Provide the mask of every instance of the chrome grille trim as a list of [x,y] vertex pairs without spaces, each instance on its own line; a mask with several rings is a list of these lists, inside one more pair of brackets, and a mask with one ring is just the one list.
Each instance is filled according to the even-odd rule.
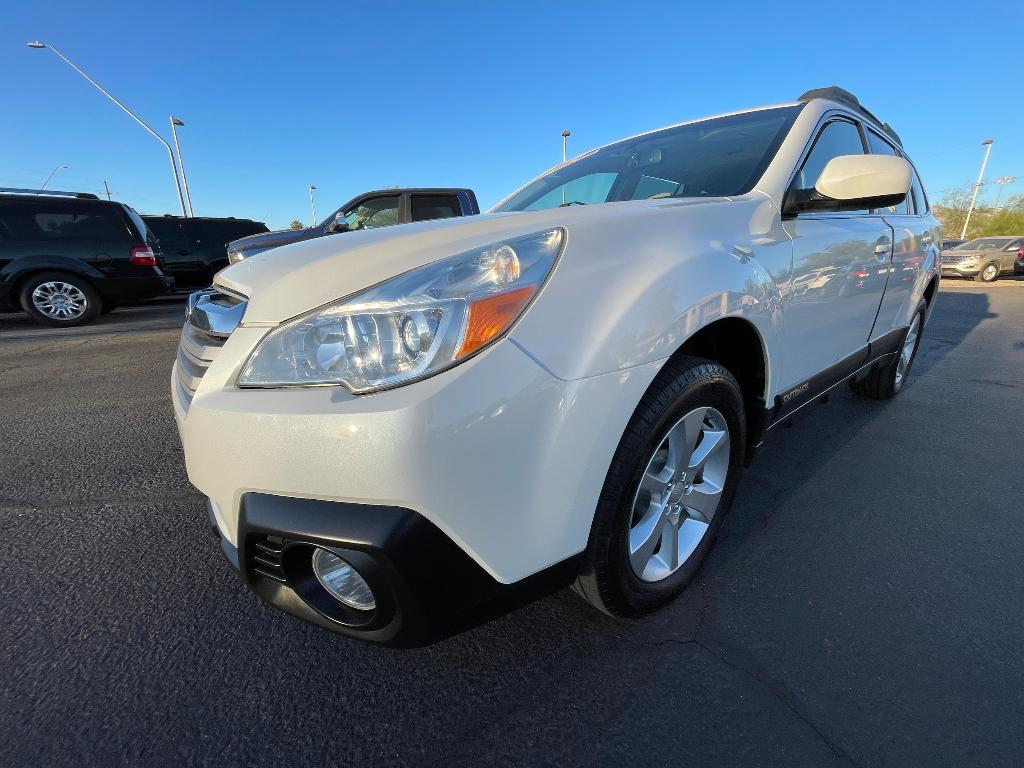
[[176,365],[178,393],[186,413],[203,377],[228,337],[241,320],[247,305],[247,299],[213,288],[191,294],[177,352]]

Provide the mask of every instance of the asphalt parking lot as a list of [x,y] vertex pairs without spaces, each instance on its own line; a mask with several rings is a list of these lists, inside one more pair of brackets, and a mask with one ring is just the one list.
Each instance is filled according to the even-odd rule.
[[777,437],[751,467],[719,541],[696,582],[674,606],[642,622],[618,622],[600,615],[566,591],[424,650],[389,650],[343,639],[278,613],[249,593],[227,567],[207,527],[200,496],[187,481],[169,403],[168,381],[182,315],[180,301],[120,310],[85,328],[59,332],[38,328],[22,316],[0,315],[0,607],[0,765],[47,765],[555,764],[957,766],[1018,764],[1024,751],[1023,571],[1020,483],[1024,394],[1024,281],[1004,280],[992,286],[946,280],[907,389],[895,401],[879,404],[842,392]]

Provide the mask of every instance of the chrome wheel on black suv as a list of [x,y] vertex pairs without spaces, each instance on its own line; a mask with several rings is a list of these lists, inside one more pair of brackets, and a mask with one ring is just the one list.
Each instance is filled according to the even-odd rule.
[[99,314],[101,307],[99,296],[89,283],[76,275],[60,272],[48,272],[32,276],[21,288],[20,297],[22,308],[36,320],[47,325],[62,327],[76,326],[90,322]]

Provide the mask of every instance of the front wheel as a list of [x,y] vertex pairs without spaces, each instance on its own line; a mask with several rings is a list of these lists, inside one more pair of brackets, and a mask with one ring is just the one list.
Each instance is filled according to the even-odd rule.
[[101,310],[101,301],[99,295],[88,281],[72,273],[55,271],[33,275],[22,285],[19,295],[21,306],[36,322],[45,325],[59,327],[70,327],[86,324],[93,321]]
[[732,501],[738,481],[746,437],[743,399],[740,387],[730,372],[716,363],[693,357],[682,357],[667,364],[638,405],[614,455],[600,498],[588,544],[574,589],[597,608],[613,616],[640,616],[669,602],[692,580],[710,549]]
[[999,277],[999,269],[997,265],[993,263],[987,265],[974,277],[975,281],[984,282],[993,282]]

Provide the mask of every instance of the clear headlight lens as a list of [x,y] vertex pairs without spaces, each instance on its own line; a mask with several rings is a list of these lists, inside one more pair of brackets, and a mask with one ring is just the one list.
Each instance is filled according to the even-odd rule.
[[461,362],[500,338],[519,317],[550,274],[564,242],[564,230],[556,229],[473,249],[405,273],[353,297],[326,306],[288,322],[268,334],[249,357],[237,379],[240,387],[270,387],[342,384],[356,394],[391,387],[427,377]]

